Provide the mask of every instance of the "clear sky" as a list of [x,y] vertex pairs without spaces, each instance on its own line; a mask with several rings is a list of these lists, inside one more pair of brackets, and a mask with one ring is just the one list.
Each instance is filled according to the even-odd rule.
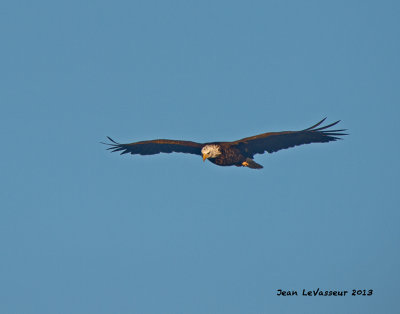
[[[399,313],[399,220],[399,143],[400,3],[396,1],[102,1],[5,1],[0,3],[0,129],[2,136],[0,190],[0,313],[165,314],[180,313]],[[176,154],[143,157],[111,154],[99,142],[110,136],[123,143],[156,138],[184,139],[200,142],[237,139],[269,131],[300,130],[310,126],[326,116],[329,123],[341,119],[340,127],[349,129],[350,136],[334,143],[306,145],[272,154],[257,155],[255,161],[265,166],[262,170],[216,166],[194,155]],[[276,289],[317,290],[373,289],[373,296],[319,297],[278,297]]]

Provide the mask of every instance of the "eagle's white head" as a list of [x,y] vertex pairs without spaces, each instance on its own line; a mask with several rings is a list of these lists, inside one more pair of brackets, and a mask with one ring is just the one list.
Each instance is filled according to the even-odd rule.
[[221,155],[220,146],[215,144],[208,144],[210,145],[206,145],[202,148],[201,152],[203,156],[203,161],[204,161],[208,158],[215,158]]

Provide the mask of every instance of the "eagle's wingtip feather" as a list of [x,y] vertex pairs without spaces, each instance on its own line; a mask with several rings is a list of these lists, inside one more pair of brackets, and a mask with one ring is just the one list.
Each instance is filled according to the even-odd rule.
[[116,144],[120,144],[118,143],[111,138],[112,137],[107,136],[108,139],[112,142]]

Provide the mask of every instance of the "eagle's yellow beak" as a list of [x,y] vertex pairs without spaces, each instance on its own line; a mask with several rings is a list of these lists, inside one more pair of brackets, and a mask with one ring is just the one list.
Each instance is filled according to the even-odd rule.
[[203,163],[209,156],[207,154],[203,154]]

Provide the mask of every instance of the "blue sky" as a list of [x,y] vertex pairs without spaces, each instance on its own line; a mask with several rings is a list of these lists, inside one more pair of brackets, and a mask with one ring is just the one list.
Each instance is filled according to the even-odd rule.
[[[1,203],[0,220],[0,313],[398,313],[399,251],[399,109],[400,4],[394,1],[138,1],[3,1],[0,5],[0,91],[2,148],[0,186]],[[122,143],[157,138],[193,140],[200,142],[237,139],[269,131],[300,130],[310,126],[326,116],[330,122],[340,119],[351,135],[341,142],[307,145],[269,155],[257,155],[255,160],[265,166],[261,171],[232,167],[218,167],[194,155],[121,156],[107,152],[99,142],[110,136]],[[332,290],[374,289],[373,296],[319,297],[276,297],[276,289],[317,289]]]

